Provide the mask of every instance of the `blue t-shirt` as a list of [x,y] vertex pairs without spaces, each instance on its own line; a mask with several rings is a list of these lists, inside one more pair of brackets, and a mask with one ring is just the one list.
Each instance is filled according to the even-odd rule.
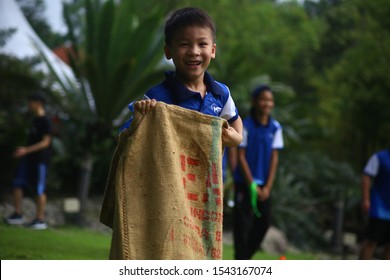
[[370,190],[370,206],[369,215],[372,217],[386,220],[390,220],[390,150],[383,150],[371,156],[365,167],[363,172],[367,175],[373,178],[373,182],[372,186]]
[[[259,185],[263,185],[267,182],[269,173],[272,150],[277,149],[282,149],[284,145],[281,125],[274,119],[270,117],[267,125],[265,126],[257,122],[255,118],[250,116],[243,121],[243,140],[239,147],[240,148],[246,148],[246,159],[247,161],[254,180]],[[239,167],[235,170],[235,180],[239,183],[246,183]]]
[[[177,105],[184,108],[194,110],[206,114],[223,118],[227,120],[230,123],[234,122],[239,116],[234,102],[232,98],[228,87],[220,82],[215,81],[209,73],[205,72],[204,81],[207,87],[207,92],[203,99],[200,93],[191,91],[175,78],[175,71],[169,71],[165,73],[166,77],[164,81],[148,90],[144,95],[144,99],[155,99],[164,103]],[[123,125],[121,130],[129,128],[131,121],[131,119]],[[132,112],[132,102],[129,106],[129,108]]]

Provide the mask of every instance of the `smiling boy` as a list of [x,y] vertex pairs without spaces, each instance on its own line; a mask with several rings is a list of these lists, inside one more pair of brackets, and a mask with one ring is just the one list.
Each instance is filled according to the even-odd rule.
[[[175,66],[175,71],[166,72],[166,77],[164,81],[148,90],[145,94],[143,100],[134,103],[134,109],[142,114],[146,114],[155,107],[157,101],[163,102],[176,105],[206,114],[223,118],[227,120],[230,125],[222,130],[222,136],[223,146],[238,146],[242,140],[242,122],[230,93],[229,88],[225,85],[214,80],[210,74],[206,71],[212,59],[215,59],[216,53],[216,27],[214,21],[206,12],[199,8],[187,7],[175,11],[170,16],[166,22],[165,29],[165,41],[164,52],[167,59],[172,59]],[[125,124],[124,128],[129,128],[130,121]]]

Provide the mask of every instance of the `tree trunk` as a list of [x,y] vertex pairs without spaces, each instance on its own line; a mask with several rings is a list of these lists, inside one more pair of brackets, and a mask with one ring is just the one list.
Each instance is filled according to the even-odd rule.
[[86,206],[88,198],[90,187],[91,178],[93,167],[93,165],[94,161],[92,156],[89,152],[84,155],[83,162],[81,168],[80,177],[79,181],[78,196],[80,203],[80,209],[79,216],[77,220],[78,224],[82,226],[86,225]]
[[339,196],[338,200],[334,203],[335,208],[335,212],[334,225],[332,243],[334,252],[338,254],[342,255],[344,250],[343,245],[343,232],[344,216],[344,203],[342,195],[339,195]]

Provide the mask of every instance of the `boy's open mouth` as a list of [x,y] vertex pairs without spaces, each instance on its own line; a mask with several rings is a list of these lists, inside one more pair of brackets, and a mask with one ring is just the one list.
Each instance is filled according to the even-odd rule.
[[201,62],[199,61],[190,61],[188,62],[187,60],[186,65],[192,66],[196,66],[201,64]]

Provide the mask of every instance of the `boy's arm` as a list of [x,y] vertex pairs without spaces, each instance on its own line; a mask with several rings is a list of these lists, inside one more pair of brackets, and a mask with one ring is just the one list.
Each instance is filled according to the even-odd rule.
[[19,158],[31,153],[47,148],[50,145],[51,141],[51,136],[48,134],[47,134],[43,136],[42,140],[34,144],[29,146],[25,146],[19,147],[17,148],[14,154],[14,157]]
[[242,131],[243,127],[242,120],[239,115],[238,118],[227,127],[223,127],[222,132],[222,141],[224,146],[231,147],[235,147],[239,145],[242,141],[243,137],[242,136]]
[[228,154],[228,162],[230,170],[233,172],[236,170],[237,164],[237,147],[229,147]]
[[375,178],[378,174],[380,166],[379,160],[377,154],[373,154],[368,161],[364,169],[363,170],[363,174],[361,180],[362,202],[362,210],[365,215],[369,212],[370,204],[370,191],[372,178]]
[[278,164],[278,151],[279,150],[276,149],[272,150],[270,166],[267,183],[265,184],[260,193],[260,200],[263,201],[267,200],[269,198],[274,181]]
[[361,181],[362,199],[362,210],[364,214],[367,214],[369,210],[370,206],[370,196],[371,180],[370,176],[366,175],[368,174],[363,174],[362,177]]

